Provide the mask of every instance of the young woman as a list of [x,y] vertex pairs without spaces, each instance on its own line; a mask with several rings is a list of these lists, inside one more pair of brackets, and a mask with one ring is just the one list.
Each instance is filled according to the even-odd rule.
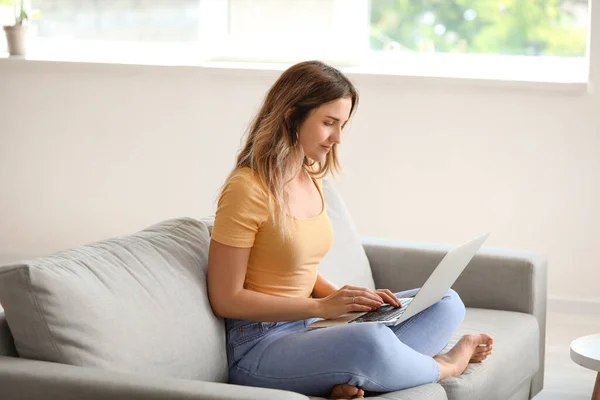
[[470,363],[482,361],[491,353],[493,339],[486,334],[465,335],[448,354],[439,355],[463,320],[465,312],[464,305],[456,292],[450,290],[442,300],[401,324],[392,328],[379,324],[361,323],[325,328],[306,328],[316,318],[333,318],[348,312],[374,310],[384,303],[399,306],[398,298],[412,296],[418,289],[394,294],[388,289],[373,290],[347,285],[339,288],[319,274],[317,266],[332,244],[333,234],[323,198],[321,177],[338,168],[337,147],[341,144],[344,127],[358,105],[358,94],[349,80],[337,69],[317,61],[298,63],[285,71],[270,89],[260,110],[251,125],[246,142],[221,193],[212,234],[208,265],[208,286],[211,305],[216,316],[225,317],[230,383],[290,390],[313,396],[328,396],[332,398],[355,398],[364,396],[365,391],[382,392],[395,391],[460,375]]

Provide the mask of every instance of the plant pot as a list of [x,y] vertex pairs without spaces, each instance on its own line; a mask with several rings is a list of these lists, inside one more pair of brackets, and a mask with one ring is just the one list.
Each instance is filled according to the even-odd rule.
[[18,56],[22,56],[26,55],[27,50],[28,34],[28,25],[13,25],[11,26],[4,26],[8,46],[8,50],[10,55]]

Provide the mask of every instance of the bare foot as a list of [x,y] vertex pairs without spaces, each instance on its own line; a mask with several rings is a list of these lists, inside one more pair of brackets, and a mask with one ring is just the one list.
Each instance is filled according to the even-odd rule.
[[433,357],[440,366],[440,380],[461,375],[470,363],[480,362],[484,360],[492,353],[493,345],[493,338],[486,334],[472,334],[468,335],[464,335],[454,347],[447,354],[440,354]]
[[354,386],[347,384],[339,384],[334,387],[330,395],[330,399],[345,399],[364,398],[364,391]]

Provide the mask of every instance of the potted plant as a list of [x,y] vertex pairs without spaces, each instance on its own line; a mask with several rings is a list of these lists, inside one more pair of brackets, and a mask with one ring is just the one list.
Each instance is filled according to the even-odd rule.
[[13,7],[15,15],[15,21],[14,25],[8,25],[4,26],[8,47],[9,55],[25,55],[27,51],[27,45],[29,22],[31,20],[37,18],[41,15],[39,11],[34,11],[30,12],[26,10],[25,4],[25,0],[0,0],[0,5]]

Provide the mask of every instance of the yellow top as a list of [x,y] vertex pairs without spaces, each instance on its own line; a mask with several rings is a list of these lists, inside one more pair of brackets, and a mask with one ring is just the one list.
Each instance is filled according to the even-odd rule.
[[212,239],[223,244],[235,247],[251,248],[244,285],[244,289],[285,297],[310,297],[317,279],[317,266],[333,244],[333,230],[325,208],[321,179],[312,179],[320,192],[323,208],[319,215],[311,218],[299,219],[288,215],[293,240],[284,240],[274,226],[268,207],[267,190],[258,177],[250,168],[241,168],[233,174],[226,184],[219,200],[212,235]]

